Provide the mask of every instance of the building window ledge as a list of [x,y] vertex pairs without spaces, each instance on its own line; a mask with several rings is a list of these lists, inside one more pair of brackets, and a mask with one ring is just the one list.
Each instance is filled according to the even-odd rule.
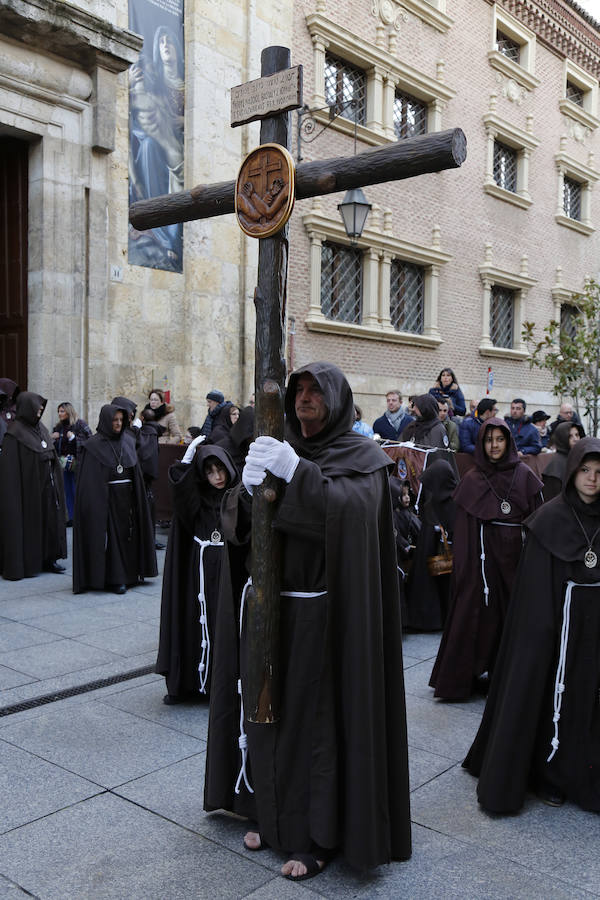
[[595,228],[591,225],[585,223],[562,214],[555,214],[555,221],[560,224],[587,236],[592,234],[595,232]]
[[351,323],[347,323],[328,319],[318,314],[312,314],[305,319],[305,324],[309,330],[319,332],[394,343],[408,344],[419,347],[430,348],[435,348],[443,343],[442,338],[431,335],[406,332],[399,332],[390,327],[380,326],[369,326]]
[[484,192],[499,199],[512,204],[523,209],[527,209],[531,206],[533,202],[531,198],[527,196],[507,190],[499,186],[495,183],[484,184]]
[[566,98],[559,100],[559,106],[561,113],[594,131],[600,124],[600,119],[585,110]]
[[332,121],[327,110],[318,110],[311,114],[319,124],[330,126],[334,130],[353,137],[356,129],[356,135],[358,140],[364,143],[376,146],[386,145],[390,143],[390,139],[383,134],[373,129],[359,124],[355,124],[352,120],[344,118],[343,114],[339,116]]
[[517,360],[525,360],[529,358],[529,354],[528,351],[509,348],[504,348],[496,347],[490,343],[482,342],[479,347],[479,355],[487,357],[493,357]]
[[454,20],[427,0],[402,0],[402,6],[426,23],[442,33],[446,33],[454,23]]
[[540,79],[533,75],[518,64],[508,59],[498,50],[492,50],[488,52],[488,60],[490,65],[507,77],[513,79],[523,87],[530,91],[538,87],[541,83]]

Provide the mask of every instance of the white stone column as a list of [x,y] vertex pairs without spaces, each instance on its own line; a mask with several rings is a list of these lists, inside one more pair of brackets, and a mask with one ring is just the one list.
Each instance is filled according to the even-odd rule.
[[443,101],[437,97],[429,104],[428,111],[428,132],[434,132],[442,130],[442,121]]
[[494,144],[496,136],[496,132],[489,125],[486,127],[487,143],[486,166],[485,183],[489,185],[495,185],[494,172]]
[[529,178],[529,172],[530,150],[527,148],[523,148],[519,154],[518,165],[518,179],[517,190],[519,195],[525,199],[531,200],[531,196],[528,190]]
[[480,344],[480,349],[488,349],[493,347],[490,335],[490,321],[491,295],[492,282],[487,278],[483,278],[483,292],[482,315],[482,338]]
[[561,216],[565,215],[564,204],[564,179],[565,171],[563,166],[559,164],[557,167],[558,174],[557,197],[557,201],[556,214]]
[[439,281],[440,271],[440,266],[432,265],[426,274],[425,279],[425,298],[424,321],[424,334],[429,337],[436,338],[440,338],[438,326]]
[[322,316],[321,303],[321,259],[322,247],[324,236],[313,231],[310,235],[310,296],[309,317],[312,318]]
[[384,134],[383,113],[383,83],[384,71],[378,66],[374,66],[372,70],[368,73],[367,94],[367,127],[379,133]]
[[313,49],[314,79],[314,90],[312,104],[313,108],[320,108],[326,105],[325,94],[325,54],[328,43],[323,38],[318,35],[312,35]]
[[379,327],[379,251],[374,248],[369,248],[364,254],[364,278],[362,324],[369,327]]
[[386,251],[382,251],[380,263],[380,278],[379,301],[379,316],[380,322],[383,328],[391,329],[392,325],[390,315],[390,299],[392,254]]
[[383,127],[385,136],[390,140],[395,141],[396,137],[393,120],[393,110],[396,86],[391,74],[387,73],[384,77],[383,90]]
[[581,185],[582,202],[581,207],[582,223],[588,226],[593,226],[591,215],[592,197],[593,185],[591,181]]

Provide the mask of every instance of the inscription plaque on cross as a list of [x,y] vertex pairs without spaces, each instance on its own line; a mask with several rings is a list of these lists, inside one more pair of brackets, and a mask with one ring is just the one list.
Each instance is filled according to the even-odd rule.
[[[274,205],[268,178],[278,179],[269,161],[255,164],[249,155],[250,168],[244,181],[244,162],[238,180],[211,185],[200,185],[186,191],[134,203],[130,209],[130,221],[138,230],[237,212],[240,226],[248,234],[259,239],[258,279],[254,299],[256,310],[255,369],[256,418],[255,434],[283,439],[285,371],[284,347],[288,256],[287,223],[294,199],[302,199],[459,167],[466,159],[466,138],[459,128],[403,140],[350,157],[344,157],[299,164],[291,174],[287,200],[289,212],[280,220],[270,222],[266,232],[260,233]],[[252,587],[247,596],[246,640],[247,646],[247,675],[244,695],[246,716],[252,722],[273,723],[279,716],[278,668],[279,650],[279,581],[281,561],[280,537],[271,526],[282,484],[269,473],[264,483],[254,490],[252,501]],[[261,117],[260,147],[253,153],[271,153],[264,145],[278,144],[289,155],[290,133],[289,110],[301,106],[302,67],[290,68],[290,51],[285,47],[268,47],[261,54],[261,79],[232,89],[232,127]],[[272,85],[280,82],[282,105],[268,99],[279,95]],[[249,115],[244,117],[244,90],[249,89]]]

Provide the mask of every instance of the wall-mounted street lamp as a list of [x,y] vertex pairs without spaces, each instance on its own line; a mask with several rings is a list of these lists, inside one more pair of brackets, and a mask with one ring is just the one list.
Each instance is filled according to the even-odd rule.
[[[351,99],[340,105],[310,109],[305,104],[298,112],[297,149],[297,158],[299,163],[302,159],[301,147],[303,143],[311,143],[330,127],[333,122],[339,116],[348,108],[356,109],[356,99]],[[354,245],[360,237],[364,228],[368,214],[372,208],[361,188],[347,190],[343,202],[337,205],[347,234]],[[314,112],[319,112],[329,110],[329,121],[320,130],[315,133],[317,121],[314,117]],[[357,131],[357,123],[355,115],[354,120],[354,155],[356,155]]]

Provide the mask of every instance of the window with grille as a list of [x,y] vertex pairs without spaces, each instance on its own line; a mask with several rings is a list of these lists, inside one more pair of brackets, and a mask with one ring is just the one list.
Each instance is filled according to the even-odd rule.
[[516,193],[517,189],[518,152],[512,148],[506,146],[498,141],[494,141],[494,151],[493,174],[496,184],[503,189]]
[[397,259],[392,261],[390,284],[390,318],[394,330],[419,334],[423,334],[425,295],[425,272],[423,267]]
[[582,187],[581,183],[565,176],[564,178],[563,199],[563,207],[565,215],[576,220],[581,220],[581,209]]
[[564,304],[561,306],[560,317],[560,332],[561,338],[564,336],[570,339],[574,339],[576,335],[576,330],[575,319],[579,312],[576,306],[569,304]]
[[584,91],[576,85],[571,82],[567,81],[566,94],[566,98],[583,109],[584,104]]
[[362,279],[362,256],[360,250],[349,248],[327,242],[322,245],[321,258],[321,308],[323,315],[327,318],[339,321],[360,324],[361,319],[363,286]]
[[498,51],[507,58],[518,64],[520,63],[521,47],[519,43],[501,31],[497,29],[496,39]]
[[491,290],[490,307],[490,337],[494,347],[513,348],[515,291],[499,285],[493,285]]
[[326,53],[325,68],[325,100],[331,111],[332,115],[341,115],[345,118],[362,125],[366,124],[366,95],[367,79],[364,71],[339,58]]
[[427,133],[427,105],[419,100],[407,94],[396,91],[393,109],[393,119],[394,129],[397,140],[403,139],[417,135]]

